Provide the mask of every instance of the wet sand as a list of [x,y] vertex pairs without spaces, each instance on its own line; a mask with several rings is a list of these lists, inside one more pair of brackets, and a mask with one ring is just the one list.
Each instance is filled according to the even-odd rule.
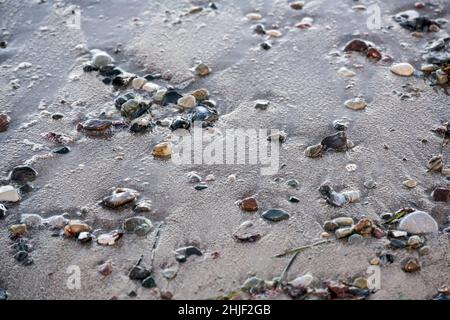
[[[68,5],[57,1],[19,3],[5,0],[0,2],[1,27],[11,33],[7,49],[0,49],[0,111],[8,113],[12,120],[9,130],[0,134],[0,174],[5,177],[11,169],[36,156],[47,154],[50,143],[40,135],[51,131],[63,133],[75,139],[69,154],[35,161],[32,166],[39,172],[34,191],[24,196],[20,203],[9,206],[8,216],[0,222],[0,287],[8,291],[11,299],[129,299],[128,292],[135,289],[138,299],[160,299],[157,290],[148,290],[128,278],[128,269],[144,254],[144,263],[149,264],[156,230],[144,237],[126,234],[115,246],[84,245],[63,237],[52,237],[52,230],[32,229],[29,235],[33,247],[34,265],[23,267],[15,261],[9,247],[8,226],[18,222],[22,213],[37,213],[44,217],[68,212],[72,218],[84,209],[81,217],[96,229],[113,230],[134,213],[129,206],[113,212],[97,204],[115,187],[129,187],[139,191],[142,199],[152,199],[154,212],[145,215],[155,223],[163,222],[154,262],[154,276],[159,289],[172,291],[175,299],[204,299],[223,295],[236,289],[251,275],[270,280],[281,273],[290,258],[273,258],[288,248],[310,244],[320,237],[323,221],[342,216],[378,218],[381,212],[394,212],[406,206],[430,212],[442,230],[449,225],[449,206],[431,200],[429,195],[435,186],[449,186],[444,176],[425,172],[427,161],[440,152],[441,139],[429,130],[448,117],[449,98],[442,89],[435,89],[418,77],[404,78],[393,75],[385,65],[372,63],[356,53],[345,59],[328,55],[356,36],[373,42],[398,62],[409,62],[420,70],[420,49],[437,34],[415,39],[391,19],[394,14],[413,7],[414,1],[385,1],[381,6],[384,30],[367,30],[367,14],[351,10],[354,1],[309,1],[302,11],[292,11],[286,1],[217,1],[219,9],[184,15],[195,5],[208,5],[202,1],[113,1],[76,1],[81,7],[81,29],[66,27]],[[280,162],[286,166],[275,176],[261,176],[259,166],[240,166],[178,165],[151,157],[151,148],[169,133],[163,129],[144,135],[133,135],[126,131],[118,132],[109,139],[90,139],[76,131],[76,124],[90,115],[112,112],[113,119],[120,119],[113,103],[115,92],[92,73],[83,73],[82,66],[91,56],[82,48],[106,50],[126,70],[140,74],[172,72],[170,83],[185,93],[205,86],[218,103],[221,115],[215,126],[222,131],[228,128],[263,128],[285,130],[289,137],[280,149]],[[441,286],[450,284],[450,248],[448,235],[441,233],[427,236],[432,254],[420,258],[423,270],[411,275],[401,270],[399,261],[410,254],[405,250],[395,250],[396,262],[381,269],[382,289],[371,295],[370,299],[430,299]],[[384,241],[371,238],[355,245],[337,242],[313,248],[300,254],[289,272],[288,279],[310,272],[319,281],[330,279],[351,279],[364,274],[377,251],[384,248]],[[348,135],[356,147],[346,152],[328,152],[320,159],[305,158],[303,152],[306,147],[335,132],[331,121],[343,117],[350,119]],[[326,180],[343,189],[356,189],[362,192],[361,202],[334,209],[321,199],[318,189]],[[259,48],[262,37],[253,33],[245,14],[258,11],[263,15],[265,25],[277,24],[284,35],[273,41],[273,48],[265,52]],[[166,266],[177,265],[173,250],[189,244],[196,244],[205,253],[180,265],[176,279],[167,282],[160,273]],[[246,219],[265,224],[265,235],[256,243],[237,243],[232,237],[233,231]],[[213,173],[217,180],[208,184],[209,188],[199,192],[186,180],[185,173],[195,170],[203,177]],[[290,220],[275,223],[261,222],[260,213],[272,207],[282,208],[291,214]],[[261,207],[258,213],[241,212],[235,201],[256,194]],[[81,290],[68,290],[66,269],[72,265],[80,266]],[[344,101],[362,94],[370,104],[364,111],[352,111],[343,106]],[[195,78],[190,69],[199,58],[213,69],[209,77]],[[404,91],[407,83],[420,89],[420,96],[403,101],[392,90]],[[105,278],[96,272],[98,264],[109,259],[113,262],[113,273]],[[292,27],[305,16],[314,18],[313,28],[303,30]],[[354,78],[339,77],[336,72],[344,65],[357,72]],[[267,111],[254,110],[255,99],[267,99],[271,102]],[[42,114],[43,109],[64,114],[65,118],[56,121]],[[410,178],[418,181],[418,186],[410,191],[401,182]],[[44,149],[35,151],[22,142],[26,140],[43,145]],[[298,179],[300,186],[296,191],[285,184],[287,179]],[[376,181],[378,186],[371,191],[362,185],[369,179]],[[11,79],[20,79],[20,89],[12,90],[10,84]],[[15,70],[22,61],[32,63],[31,68]],[[350,163],[358,165],[356,171],[348,172],[345,167]],[[289,203],[289,196],[299,197],[299,204]],[[122,53],[113,55],[118,43],[122,43]],[[226,179],[234,173],[238,180],[231,184]],[[124,152],[124,161],[116,160],[117,152]],[[26,128],[21,127],[34,119],[38,122]],[[449,18],[445,9],[436,16]],[[443,150],[444,159],[448,159],[448,147]]]

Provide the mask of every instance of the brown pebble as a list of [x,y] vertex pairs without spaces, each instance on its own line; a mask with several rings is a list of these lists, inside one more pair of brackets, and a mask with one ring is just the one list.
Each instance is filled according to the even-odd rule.
[[173,294],[169,291],[163,291],[165,292],[161,292],[160,297],[161,295],[161,299],[166,300],[172,300],[173,296]]
[[10,122],[10,117],[6,114],[2,113],[1,115],[0,113],[0,132],[8,131],[6,130],[8,129]]
[[450,189],[444,188],[436,188],[432,193],[432,197],[434,201],[443,202],[448,202],[450,199]]
[[258,209],[258,205],[257,200],[253,197],[249,197],[240,201],[239,206],[243,211],[257,211]]

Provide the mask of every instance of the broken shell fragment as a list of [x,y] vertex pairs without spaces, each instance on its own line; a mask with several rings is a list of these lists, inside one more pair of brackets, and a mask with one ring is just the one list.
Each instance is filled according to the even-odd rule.
[[110,196],[106,197],[102,200],[102,204],[106,207],[109,208],[114,209],[127,204],[130,203],[134,202],[139,196],[139,192],[135,190],[127,188],[117,188]]
[[322,155],[323,145],[321,144],[316,144],[318,145],[313,145],[306,148],[304,152],[305,156],[312,158],[314,158],[321,157]]
[[123,232],[118,230],[114,230],[109,233],[99,235],[97,239],[97,243],[100,245],[106,245],[110,246],[115,245],[118,241],[123,236]]
[[440,172],[443,168],[444,165],[442,155],[436,155],[438,156],[433,156],[429,161],[427,165],[428,170],[427,172],[433,171],[438,172]]
[[367,107],[367,103],[364,98],[358,97],[356,98],[347,100],[344,104],[347,108],[354,110],[361,110],[366,108]]

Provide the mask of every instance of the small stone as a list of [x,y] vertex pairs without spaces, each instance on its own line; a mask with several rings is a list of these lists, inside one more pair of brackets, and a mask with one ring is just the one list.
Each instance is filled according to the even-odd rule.
[[438,84],[443,85],[449,82],[449,78],[447,73],[444,71],[440,69],[436,71],[436,79]]
[[388,233],[389,236],[395,238],[402,238],[407,237],[408,233],[405,231],[393,230],[389,230]]
[[340,217],[332,220],[333,223],[340,227],[352,226],[354,222],[352,217]]
[[70,148],[66,146],[61,146],[63,147],[58,147],[54,149],[52,149],[52,152],[58,154],[66,154],[70,152],[71,150]]
[[289,282],[289,284],[296,288],[305,288],[309,287],[312,283],[314,279],[314,277],[310,274],[305,274],[305,275],[298,277],[293,280]]
[[294,203],[299,203],[300,201],[300,199],[294,196],[290,196],[288,200],[289,202]]
[[245,242],[254,242],[260,239],[261,235],[254,223],[250,221],[244,221],[239,227],[233,234],[233,238],[240,241]]
[[405,272],[410,273],[417,272],[421,270],[421,265],[418,259],[414,258],[407,258],[403,260],[401,264],[402,264],[402,268]]
[[295,1],[290,4],[290,7],[294,10],[302,10],[305,4],[305,2],[303,1]]
[[347,108],[354,110],[362,110],[366,108],[367,107],[367,103],[364,98],[357,97],[357,98],[347,100],[344,104]]
[[428,255],[431,253],[431,247],[429,246],[425,246],[421,247],[418,251],[419,255],[423,256]]
[[208,188],[208,186],[204,184],[198,184],[200,185],[196,185],[194,188],[195,190],[200,191],[204,190]]
[[253,31],[258,34],[262,35],[266,34],[266,30],[263,24],[258,24],[253,27]]
[[343,191],[342,194],[346,200],[347,203],[351,203],[358,202],[360,199],[360,192],[358,191]]
[[357,52],[363,52],[367,51],[370,46],[371,45],[367,42],[363,40],[359,39],[353,39],[346,44],[344,48],[344,52],[356,51]]
[[257,200],[253,197],[249,197],[239,201],[239,206],[241,209],[241,210],[250,212],[257,211],[258,209],[258,204]]
[[93,237],[91,233],[89,232],[82,232],[78,235],[77,240],[82,243],[86,243],[91,242]]
[[364,239],[361,235],[357,234],[352,234],[352,235],[348,237],[348,242],[350,245],[362,243]]
[[442,155],[437,155],[439,156],[433,156],[429,161],[427,165],[428,171],[430,171],[441,172],[443,168],[444,165]]
[[181,98],[177,101],[177,105],[186,110],[189,110],[194,108],[197,104],[196,98],[192,95],[188,95]]
[[115,209],[121,206],[131,203],[135,201],[139,195],[139,194],[140,193],[135,190],[127,188],[118,188],[113,191],[112,195],[103,198],[102,203],[105,207],[112,209]]
[[54,120],[59,120],[64,118],[64,115],[60,113],[55,113],[51,115],[51,118]]
[[366,6],[362,5],[356,5],[352,6],[352,9],[355,11],[364,11],[368,8]]
[[347,164],[345,167],[348,172],[352,172],[356,171],[358,167],[357,166],[356,164]]
[[143,87],[148,81],[147,79],[138,77],[138,78],[133,79],[132,83],[132,87],[136,90],[139,90],[143,88]]
[[338,130],[339,131],[343,131],[347,130],[347,129],[349,125],[349,121],[348,120],[340,119],[336,119],[338,120],[334,120],[332,124],[334,129]]
[[332,221],[325,221],[323,227],[324,230],[326,231],[333,232],[340,227],[339,226],[334,220]]
[[191,93],[193,94],[190,95],[194,96],[197,101],[200,101],[207,100],[209,96],[209,91],[206,89],[198,89]]
[[172,153],[172,144],[169,142],[163,142],[158,144],[153,148],[152,153],[153,156],[156,157],[164,158],[171,157]]
[[210,74],[211,72],[211,68],[205,64],[203,63],[199,63],[195,68],[194,70],[197,75],[203,77],[204,77]]
[[344,238],[350,236],[353,232],[353,228],[351,227],[347,227],[345,228],[336,229],[335,234],[338,239]]
[[187,246],[189,247],[184,247],[180,248],[175,251],[175,257],[177,261],[181,263],[185,262],[187,258],[193,255],[198,256],[202,256],[203,254],[201,251],[201,250],[194,246]]
[[288,179],[290,180],[286,181],[286,184],[290,187],[295,189],[299,187],[300,185],[299,181],[294,179]]
[[174,279],[176,277],[178,270],[178,268],[174,267],[170,268],[167,268],[161,271],[162,276],[167,279],[170,280]]
[[113,269],[112,262],[109,260],[104,263],[98,266],[97,269],[97,270],[101,275],[106,276],[110,275],[112,273]]
[[434,201],[441,202],[448,202],[450,199],[450,189],[446,188],[437,188],[432,192],[431,197],[432,197]]
[[134,217],[126,219],[123,224],[123,228],[125,231],[130,233],[134,233],[139,236],[144,236],[151,232],[153,228],[153,226],[152,222],[148,219],[144,217],[141,217],[137,216],[139,217]]
[[25,224],[17,224],[9,227],[9,229],[8,229],[11,234],[15,236],[19,236],[23,235],[28,232],[27,227]]
[[341,67],[337,72],[338,75],[345,77],[353,77],[357,74],[356,73],[350,70],[345,67]]
[[385,212],[381,214],[380,213],[380,218],[383,220],[389,220],[393,218],[393,214],[389,212]]
[[341,131],[335,134],[328,136],[323,139],[321,143],[324,149],[332,149],[338,151],[344,151],[348,149],[347,144],[347,137],[345,132]]
[[316,145],[310,146],[306,148],[304,152],[305,156],[312,158],[314,158],[321,157],[322,155],[323,148],[322,144],[318,144]]
[[273,29],[266,31],[266,35],[270,36],[268,37],[277,38],[282,37],[282,33],[279,30]]
[[384,237],[385,236],[385,232],[380,228],[374,228],[372,232],[373,237],[377,238],[375,239],[380,239]]
[[150,276],[141,281],[143,282],[141,283],[143,287],[148,289],[155,288],[157,286],[155,281],[153,277],[151,276]]
[[31,182],[35,180],[38,175],[37,171],[34,169],[28,166],[20,166],[13,168],[13,169],[10,174],[9,179],[14,182],[23,184],[24,183]]
[[97,239],[97,243],[100,245],[106,245],[110,246],[114,245],[120,240],[124,233],[118,230],[114,230],[109,233],[99,235]]
[[281,209],[269,209],[262,214],[262,217],[267,220],[274,222],[278,222],[284,220],[286,220],[290,218],[290,216],[288,213]]
[[371,265],[375,265],[377,266],[381,264],[381,260],[380,259],[376,257],[376,258],[371,259],[370,262]]
[[0,289],[0,301],[4,301],[8,299],[8,292],[6,290]]
[[406,231],[411,234],[419,234],[438,233],[438,225],[432,216],[425,212],[421,211],[415,211],[402,218],[399,224],[399,229]]
[[255,103],[255,109],[263,110],[267,110],[268,107],[270,103],[270,101],[266,100],[256,100]]
[[262,15],[258,13],[250,13],[246,15],[246,18],[251,21],[255,21],[260,20],[262,19]]
[[133,211],[136,213],[148,213],[152,211],[152,201],[150,200],[142,200],[135,204],[134,208],[133,206]]
[[228,183],[235,183],[237,179],[236,175],[232,174],[228,176],[227,179]]
[[21,197],[19,192],[17,189],[10,185],[6,185],[8,186],[1,186],[0,189],[0,201],[11,202],[17,202],[21,200]]
[[406,186],[406,187],[411,189],[416,187],[417,185],[417,181],[416,181],[412,179],[408,179],[408,180],[403,181],[403,185]]
[[93,65],[99,68],[104,67],[113,63],[113,60],[111,56],[104,52],[99,52],[93,55],[92,61]]
[[263,290],[265,286],[265,281],[257,277],[250,277],[242,284],[241,289],[242,291],[250,293],[257,293]]
[[155,93],[153,97],[155,101],[156,102],[160,103],[163,99],[164,98],[160,96],[162,95],[163,97],[167,91],[167,89],[163,88],[156,84],[151,82],[147,82],[142,85],[141,89],[151,94]]
[[43,225],[44,224],[44,220],[40,215],[36,214],[22,214],[20,219],[20,223],[23,224],[24,224],[29,228],[39,227]]
[[411,236],[408,240],[408,246],[414,249],[421,247],[424,242],[422,238],[420,236],[414,235],[415,236]]
[[376,60],[377,61],[382,59],[383,57],[381,53],[377,48],[372,47],[367,50],[367,57],[370,59]]
[[270,50],[272,47],[272,45],[268,42],[267,41],[262,43],[261,42],[260,47],[265,50]]
[[8,129],[11,119],[7,114],[1,113],[0,114],[0,132],[4,132]]
[[64,229],[64,232],[66,236],[76,236],[83,232],[89,232],[91,231],[91,227],[87,224],[79,220],[70,220]]
[[411,64],[407,63],[397,63],[399,64],[395,64],[390,68],[391,72],[395,74],[400,76],[409,77],[413,75],[415,71],[414,67]]
[[439,68],[440,67],[434,64],[425,64],[421,66],[421,71],[423,72],[430,73],[438,70]]
[[160,293],[160,295],[161,299],[166,300],[172,300],[173,296],[173,294],[169,291],[164,291]]
[[368,283],[367,279],[362,277],[359,277],[354,280],[353,285],[354,286],[361,289],[367,289],[368,287]]
[[395,239],[391,239],[390,242],[390,246],[392,246],[394,248],[400,248],[398,249],[406,248],[407,246],[407,242],[403,240]]
[[[7,41],[3,40],[1,41],[0,42],[0,48],[2,49],[6,49],[8,45]],[[2,300],[1,298],[0,300]]]
[[82,131],[80,130],[96,132],[107,131],[111,129],[112,125],[112,121],[108,120],[100,119],[90,119],[86,121],[77,125],[77,130]]
[[374,180],[371,179],[364,182],[364,187],[368,189],[372,189],[376,188],[377,184]]
[[143,280],[150,276],[151,274],[151,272],[147,269],[141,266],[134,266],[131,270],[129,274],[129,278],[132,280]]

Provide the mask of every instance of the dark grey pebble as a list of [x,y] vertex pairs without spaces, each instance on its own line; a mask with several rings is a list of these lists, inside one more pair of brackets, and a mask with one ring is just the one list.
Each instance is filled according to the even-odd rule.
[[139,266],[134,266],[130,272],[129,274],[129,278],[132,280],[143,280],[150,276],[151,274],[151,272],[147,269],[143,267]]
[[54,113],[56,114],[52,114],[51,118],[54,120],[59,120],[63,118],[64,116],[63,114],[59,113]]
[[262,213],[262,217],[267,220],[274,222],[276,222],[288,219],[290,218],[290,215],[288,213],[281,209],[270,209]]
[[8,292],[6,290],[0,289],[0,301],[3,301],[8,299]]
[[156,283],[153,277],[151,276],[148,277],[142,280],[142,286],[145,288],[150,288],[148,289],[156,287]]
[[189,120],[186,118],[182,116],[177,116],[172,122],[170,126],[170,130],[174,131],[180,129],[189,129],[191,124]]
[[395,248],[403,248],[407,247],[407,242],[402,240],[396,239],[391,239],[390,242],[390,246],[394,247]]
[[300,201],[300,199],[294,196],[291,196],[289,199],[290,202],[295,203],[299,203]]
[[258,24],[254,26],[253,29],[255,33],[263,35],[266,34],[266,30],[263,24]]
[[269,50],[273,47],[272,46],[271,44],[267,42],[264,42],[260,44],[260,47],[265,50]]
[[205,185],[199,184],[201,185],[196,185],[194,188],[199,191],[207,189],[208,187],[209,186]]
[[52,150],[53,153],[60,154],[66,154],[70,152],[72,150],[69,147],[65,146],[61,147],[59,147]]
[[149,74],[144,76],[145,79],[149,81],[157,80],[162,78],[162,75],[157,73],[155,74]]
[[31,182],[35,180],[38,175],[37,171],[34,169],[28,166],[18,166],[14,168],[13,169],[10,174],[10,180],[14,182],[21,183]]

